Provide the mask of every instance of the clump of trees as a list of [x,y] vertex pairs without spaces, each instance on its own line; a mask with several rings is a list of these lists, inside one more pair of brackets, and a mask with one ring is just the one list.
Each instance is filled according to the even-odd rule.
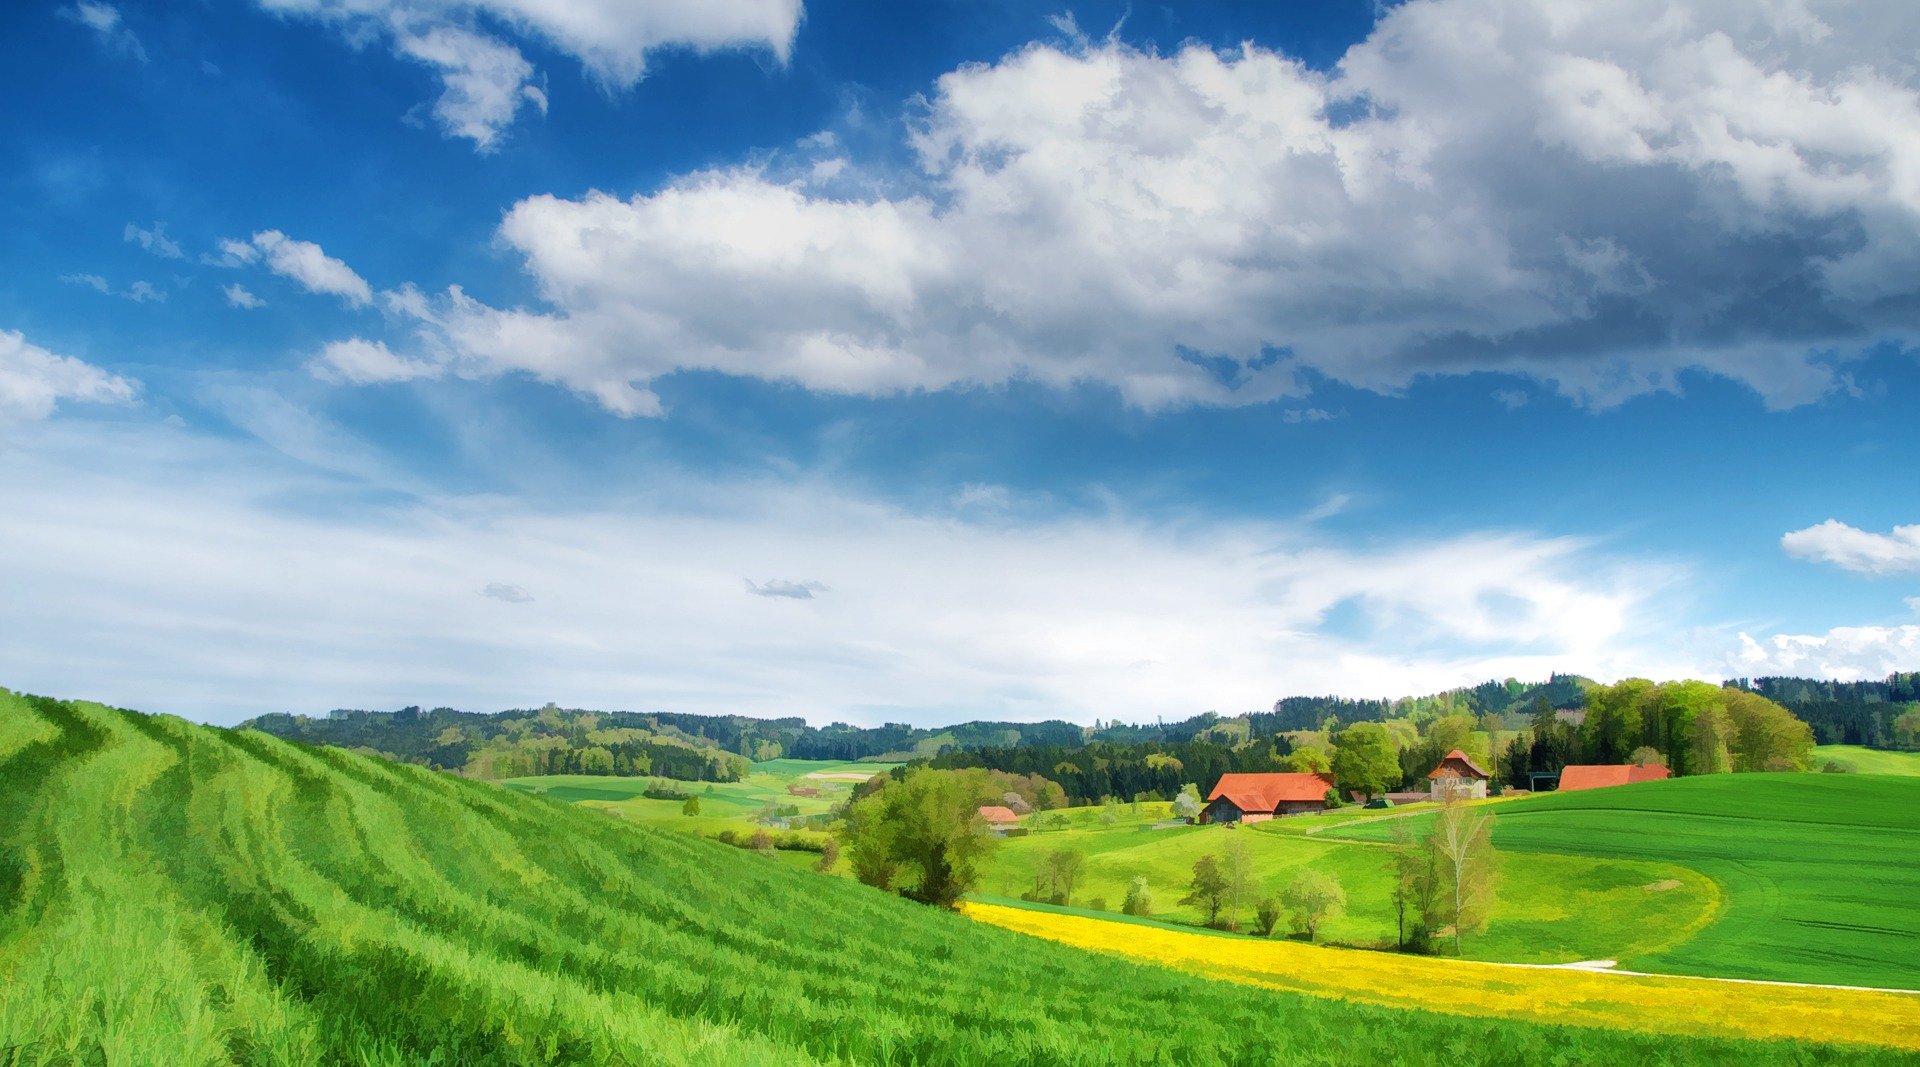
[[1437,937],[1448,934],[1454,954],[1459,954],[1464,934],[1483,930],[1495,907],[1498,877],[1498,857],[1491,842],[1495,817],[1486,807],[1457,796],[1446,799],[1420,834],[1408,828],[1409,819],[1394,819],[1390,831],[1392,885],[1391,898],[1396,914],[1397,946],[1404,951],[1430,952]]
[[855,875],[861,882],[930,904],[949,908],[975,885],[1000,839],[989,831],[977,812],[980,806],[996,803],[1002,790],[985,770],[946,771],[918,768],[897,779],[888,777],[850,806],[847,813],[845,837]]
[[[1310,869],[1299,872],[1281,893],[1278,902],[1287,910],[1294,933],[1304,935],[1309,942],[1315,941],[1323,923],[1345,911],[1346,900],[1344,890],[1335,877]],[[1263,912],[1262,921],[1268,934],[1274,926]]]
[[1135,876],[1131,881],[1123,902],[1122,910],[1125,915],[1148,916],[1152,914],[1152,892],[1145,876]]
[[1065,906],[1071,904],[1074,890],[1085,867],[1085,855],[1073,849],[1059,849],[1051,852],[1043,859],[1035,872],[1033,888],[1022,895],[1022,899]]
[[1333,736],[1334,753],[1329,764],[1340,789],[1359,792],[1370,797],[1389,791],[1402,780],[1403,773],[1396,745],[1387,727],[1381,723],[1364,722],[1351,724]]

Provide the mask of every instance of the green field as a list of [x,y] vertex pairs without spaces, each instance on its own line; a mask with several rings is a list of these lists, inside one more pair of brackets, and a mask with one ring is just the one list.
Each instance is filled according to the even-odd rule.
[[[510,779],[501,783],[510,789],[591,807],[630,821],[710,835],[726,830],[749,833],[760,825],[754,819],[768,803],[797,807],[801,816],[824,814],[849,797],[854,781],[819,777],[823,775],[884,774],[898,764],[889,763],[779,759],[753,764],[753,773],[741,781],[720,783],[674,782],[675,787],[699,796],[700,814],[689,817],[683,813],[681,801],[649,799],[641,795],[654,779],[567,775]],[[796,796],[788,791],[794,785],[818,790],[818,797]]]
[[371,758],[86,704],[0,695],[0,1064],[803,1064],[1428,1063],[1439,1049],[1454,1063],[1898,1063],[1897,1051],[1659,1036],[1402,1010],[1225,984],[1010,933],[764,857],[490,785]]
[[1848,745],[1828,745],[1815,747],[1813,755],[1813,765],[1817,768],[1829,762],[1837,762],[1858,773],[1909,776],[1920,776],[1920,752],[1888,751]]
[[[1298,871],[1310,868],[1336,876],[1348,896],[1347,912],[1324,927],[1324,940],[1355,945],[1393,945],[1396,935],[1388,857],[1379,846],[1335,840],[1330,833],[1307,835],[1308,828],[1348,825],[1360,809],[1347,809],[1324,816],[1289,818],[1247,827],[1185,826],[1155,830],[1122,822],[1108,829],[1082,817],[1083,828],[1008,839],[996,856],[981,889],[1004,902],[1033,886],[1033,875],[1052,851],[1072,848],[1088,857],[1073,903],[1084,908],[1103,898],[1107,908],[1117,912],[1135,875],[1148,878],[1158,918],[1194,923],[1204,918],[1196,908],[1179,904],[1201,855],[1221,855],[1229,841],[1243,841],[1249,851],[1260,895],[1278,892]],[[1673,939],[1676,931],[1705,922],[1716,906],[1717,890],[1709,878],[1676,863],[1645,859],[1600,859],[1572,855],[1530,857],[1526,863],[1508,863],[1501,874],[1501,907],[1485,934],[1467,940],[1464,953],[1469,958],[1515,962],[1559,963],[1654,951]]]
[[[1693,937],[1667,947],[1607,953],[1627,968],[1662,972],[1916,989],[1920,984],[1920,780],[1885,776],[1821,774],[1750,774],[1709,776],[1528,798],[1499,805],[1495,844],[1509,855],[1509,872],[1564,855],[1673,863],[1699,871],[1721,886],[1722,911]],[[1381,823],[1359,823],[1324,835],[1378,842],[1387,835]]]

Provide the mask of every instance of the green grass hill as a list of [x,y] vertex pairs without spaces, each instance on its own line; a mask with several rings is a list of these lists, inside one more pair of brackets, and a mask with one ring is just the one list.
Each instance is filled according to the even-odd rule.
[[[1625,967],[1657,972],[1916,989],[1920,987],[1920,907],[1920,780],[1878,775],[1783,773],[1702,776],[1611,788],[1541,795],[1498,805],[1495,845],[1506,853],[1509,873],[1561,855],[1672,863],[1695,869],[1720,884],[1723,899],[1719,915],[1693,936],[1655,951],[1614,955]],[[1384,841],[1386,824],[1378,821],[1329,830],[1322,836]]]
[[417,767],[88,704],[0,693],[0,1064],[910,1064],[1303,1063],[1749,1063],[1900,1062],[1869,1049],[1657,1037],[1386,1009],[1235,986],[1027,938],[717,844]]

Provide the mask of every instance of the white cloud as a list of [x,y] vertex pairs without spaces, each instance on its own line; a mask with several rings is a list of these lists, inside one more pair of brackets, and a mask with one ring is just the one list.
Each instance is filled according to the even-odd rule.
[[184,253],[178,244],[165,236],[163,223],[156,222],[151,229],[144,229],[132,223],[128,223],[125,227],[123,237],[125,241],[139,244],[142,248],[161,258],[180,259],[184,257]]
[[[1497,677],[1576,669],[1606,677],[1661,670],[1666,650],[1645,636],[1670,617],[1659,601],[1672,572],[1607,557],[1596,545],[1527,535],[1474,533],[1358,548],[1263,522],[1163,521],[1122,514],[1009,519],[907,511],[822,483],[719,482],[655,472],[579,507],[546,507],[505,498],[396,491],[368,464],[358,478],[332,458],[316,470],[275,451],[156,426],[54,423],[0,458],[0,558],[34,558],[35,568],[9,576],[9,610],[36,622],[0,643],[0,672],[15,686],[229,720],[259,711],[433,703],[491,709],[553,698],[578,705],[925,721],[970,717],[1136,717],[1264,707],[1286,691],[1395,695]],[[820,575],[834,587],[799,616],[742,593],[741,573]],[[486,576],[507,573],[540,596],[505,613],[468,608]],[[1364,635],[1326,623],[1338,606],[1369,623]]]
[[[372,294],[369,284],[341,260],[328,256],[318,244],[292,239],[276,229],[254,233],[251,239],[251,248],[264,257],[265,264],[273,273],[291,279],[310,292],[338,296],[355,308],[371,302]],[[232,256],[231,246],[238,242],[222,242],[222,251]],[[237,256],[242,263],[251,261]]]
[[1739,635],[1740,647],[1729,663],[1733,673],[1753,677],[1773,675],[1808,676],[1843,680],[1878,679],[1896,671],[1911,671],[1920,666],[1920,626],[1908,625],[1889,627],[1837,627],[1822,634],[1800,635],[1776,635],[1758,640],[1743,633]]
[[444,88],[433,110],[448,135],[467,138],[483,151],[492,148],[526,103],[544,112],[547,98],[535,82],[533,69],[515,45],[476,29],[482,20],[573,56],[608,89],[631,87],[644,76],[648,55],[664,47],[684,47],[703,52],[734,48],[764,48],[784,63],[801,18],[801,0],[388,0],[257,0],[268,11],[317,19],[335,27],[357,46],[373,40],[388,40],[396,53],[435,70]]
[[745,581],[747,591],[756,596],[771,598],[798,599],[810,600],[815,598],[816,594],[827,591],[828,587],[817,581],[808,581],[796,582],[780,579],[771,579],[764,583],[756,583],[749,579]]
[[71,6],[59,8],[60,15],[93,31],[104,47],[144,63],[149,59],[137,36],[125,26],[119,11],[114,5],[95,0],[79,0]]
[[1781,539],[1782,548],[1791,556],[1812,561],[1830,563],[1856,573],[1878,576],[1920,571],[1920,525],[1894,526],[1888,535],[1860,530],[1834,519],[1829,519],[1819,524],[1785,534]]
[[507,583],[491,582],[479,590],[479,595],[511,604],[521,604],[533,602],[535,598],[522,587]]
[[19,331],[0,330],[0,418],[40,419],[49,416],[60,401],[76,401],[109,404],[133,403],[139,389],[136,382],[108,373],[79,359],[58,355],[27,341]]
[[229,268],[236,268],[257,262],[260,257],[260,251],[248,242],[234,239],[227,239],[219,242],[219,256],[202,254],[199,261],[205,265]]
[[62,281],[71,284],[81,285],[103,294],[110,293],[110,285],[104,277],[94,274],[70,274],[61,276]]
[[1920,75],[1893,41],[1920,37],[1920,6],[1805,15],[1799,6],[1708,1],[1544,8],[1525,0],[1419,0],[1393,7],[1330,76],[1258,47],[1152,55],[1112,42],[1028,49],[944,75],[913,123],[917,175],[878,174],[854,188],[904,188],[898,195],[845,198],[814,191],[808,161],[697,172],[641,196],[528,197],[508,212],[499,239],[523,257],[549,308],[500,310],[450,291],[434,315],[472,373],[527,372],[594,397],[621,415],[658,412],[650,382],[681,369],[706,369],[867,396],[1023,380],[1110,385],[1139,407],[1256,402],[1303,393],[1303,369],[1360,387],[1393,392],[1422,375],[1491,370],[1524,374],[1593,406],[1668,388],[1690,367],[1748,382],[1774,407],[1808,402],[1836,386],[1833,362],[1880,340],[1919,345],[1920,192]]
[[164,303],[168,295],[145,280],[137,280],[131,283],[127,291],[122,295],[127,299],[137,303],[147,303],[151,302]]
[[318,357],[308,363],[309,371],[322,380],[362,384],[399,382],[437,375],[441,371],[436,365],[395,355],[383,342],[356,338],[328,343]]
[[265,306],[265,302],[242,285],[235,283],[223,287],[223,292],[230,306],[245,309],[255,309]]

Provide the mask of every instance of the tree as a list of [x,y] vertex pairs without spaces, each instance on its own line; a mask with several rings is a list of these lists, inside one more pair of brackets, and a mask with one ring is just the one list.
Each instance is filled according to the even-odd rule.
[[829,836],[824,840],[819,860],[816,865],[816,870],[823,872],[831,872],[838,864],[840,857],[840,846],[838,841],[835,837]]
[[682,805],[682,812],[683,816],[697,816],[700,812],[700,804],[698,796],[688,796]]
[[1693,774],[1709,774],[1728,773],[1732,768],[1730,746],[1729,742],[1733,732],[1728,714],[1723,706],[1711,705],[1698,710],[1692,724],[1693,733],[1689,745],[1689,768]]
[[1301,747],[1289,754],[1279,758],[1279,764],[1283,770],[1298,773],[1329,774],[1333,768],[1331,762],[1323,751],[1314,747]]
[[1475,805],[1456,795],[1449,795],[1433,822],[1428,841],[1428,849],[1437,861],[1444,882],[1441,897],[1453,935],[1455,955],[1459,953],[1463,932],[1483,928],[1493,905],[1496,857],[1492,845],[1493,818],[1484,807]]
[[1294,931],[1306,934],[1309,943],[1315,940],[1322,923],[1344,911],[1346,900],[1344,891],[1337,880],[1329,875],[1311,869],[1301,871],[1282,892],[1281,901],[1289,911]]
[[749,842],[749,847],[756,851],[764,853],[772,851],[774,846],[774,840],[771,834],[764,828],[754,830]]
[[1219,863],[1213,855],[1209,854],[1201,857],[1194,865],[1194,873],[1189,893],[1178,902],[1183,905],[1192,905],[1204,910],[1207,926],[1216,926],[1228,889],[1228,882],[1219,869]]
[[1256,905],[1256,916],[1255,931],[1259,937],[1270,937],[1283,911],[1280,901],[1276,897],[1268,896],[1262,898]]
[[1341,790],[1360,792],[1370,797],[1388,790],[1401,779],[1402,774],[1396,750],[1387,728],[1380,723],[1360,722],[1346,727],[1336,738],[1331,768]]
[[1052,888],[1051,902],[1060,905],[1070,905],[1075,884],[1085,865],[1084,853],[1070,849],[1060,849],[1048,854],[1046,865]]
[[1629,758],[1629,763],[1636,766],[1667,766],[1667,759],[1665,755],[1652,747],[1643,745],[1633,751]]
[[1191,819],[1198,815],[1203,806],[1197,790],[1197,786],[1190,783],[1183,786],[1180,793],[1176,796],[1172,804],[1172,811],[1175,816],[1185,819]]
[[898,781],[890,778],[849,807],[847,836],[857,878],[868,884],[898,891],[911,899],[948,908],[975,884],[1000,839],[987,831],[977,808],[992,803],[999,791],[985,771],[913,769]]
[[1423,894],[1423,880],[1427,875],[1428,864],[1423,850],[1417,847],[1407,818],[1389,819],[1390,858],[1394,881],[1391,896],[1396,915],[1397,931],[1396,947],[1403,950],[1408,946],[1408,910],[1413,909],[1417,929],[1416,942],[1424,947],[1426,914],[1421,910],[1422,901],[1432,894]]
[[1151,890],[1145,876],[1135,876],[1130,883],[1123,904],[1123,913],[1128,915],[1147,916],[1151,914],[1152,906]]
[[1890,726],[1895,746],[1906,749],[1920,748],[1920,705],[1913,705],[1892,720]]

